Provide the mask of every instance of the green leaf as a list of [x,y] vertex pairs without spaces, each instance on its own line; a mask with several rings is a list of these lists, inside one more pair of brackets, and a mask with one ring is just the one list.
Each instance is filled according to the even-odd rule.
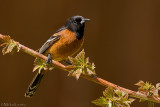
[[81,69],[77,69],[76,72],[75,71],[73,76],[75,76],[77,80],[78,80],[82,72],[82,70]]
[[3,38],[5,43],[1,44],[0,46],[1,46],[5,47],[2,49],[3,56],[4,55],[8,53],[11,53],[12,55],[15,51],[19,52],[20,49],[19,44],[19,43],[14,41],[14,40],[9,37],[11,36],[6,36]]
[[114,90],[110,87],[108,87],[104,92],[103,90],[103,95],[108,98],[112,99],[113,98],[115,93],[114,94]]
[[129,99],[130,103],[134,102],[135,100],[136,99],[130,98]]
[[95,67],[94,63],[90,63],[89,60],[89,58],[85,58],[85,53],[83,49],[75,58],[71,57],[68,57],[69,61],[71,62],[74,67],[75,65],[75,68],[73,70],[69,71],[68,77],[69,76],[73,76],[78,80],[81,74],[86,75],[96,75],[95,71]]
[[39,65],[35,65],[33,69],[33,72],[37,70],[38,68],[39,70]]
[[110,107],[106,105],[109,105],[109,103],[106,98],[102,97],[100,97],[100,98],[93,101],[92,102],[93,104],[104,107]]
[[156,85],[156,89],[160,90],[160,83],[157,83]]
[[55,67],[54,66],[49,64],[48,66],[48,63],[47,65],[45,61],[40,59],[36,58],[34,62],[34,66],[35,65],[33,69],[33,72],[37,70],[38,70],[39,74],[43,68],[44,71],[45,70],[51,70]]
[[145,85],[144,81],[140,80],[139,82],[134,85],[140,86],[144,86]]
[[120,98],[122,95],[122,91],[118,90],[115,90],[115,92]]
[[[124,92],[120,90],[113,90],[113,89],[109,87],[107,88],[106,89],[103,93],[103,97],[98,98],[100,99],[95,100],[95,103],[94,104],[104,107],[130,107],[130,104],[136,99],[130,98],[128,98],[128,94],[127,94]],[[105,101],[107,103],[101,103]]]
[[[148,96],[158,97],[159,96],[158,92],[160,88],[160,83],[157,83],[156,86],[152,85],[152,83],[140,81],[138,84],[135,84],[139,86],[138,91],[139,92],[147,95]],[[142,99],[140,99],[140,101],[145,101]]]

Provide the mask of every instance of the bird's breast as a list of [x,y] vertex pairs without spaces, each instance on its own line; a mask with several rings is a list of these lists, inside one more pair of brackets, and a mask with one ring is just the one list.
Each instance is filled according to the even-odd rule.
[[50,53],[52,56],[52,58],[58,61],[60,61],[68,58],[68,56],[72,56],[81,48],[83,44],[84,38],[83,38],[79,40],[76,38],[76,34],[75,33],[70,31],[67,29],[62,31],[61,30],[61,34],[57,34],[57,35],[61,35],[60,40],[59,40],[50,47],[46,52],[46,54]]

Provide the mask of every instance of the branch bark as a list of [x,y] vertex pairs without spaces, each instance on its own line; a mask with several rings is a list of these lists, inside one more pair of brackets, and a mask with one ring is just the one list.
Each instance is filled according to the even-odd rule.
[[[80,76],[86,79],[101,85],[107,87],[112,87],[114,89],[118,89],[123,91],[128,94],[128,95],[132,97],[141,99],[154,102],[156,103],[160,103],[160,97],[156,97],[148,96],[144,94],[134,91],[124,88],[112,83],[107,81],[103,79],[98,77],[98,76],[93,75],[91,76],[82,75]],[[47,57],[41,54],[40,54],[32,49],[29,48],[21,44],[19,44],[20,50],[21,51],[26,53],[34,57],[41,58],[39,59],[47,60]],[[68,71],[73,69],[75,67],[71,65],[66,66],[59,62],[54,60],[52,60],[52,64],[56,67],[65,71]],[[1,34],[0,35],[0,39],[2,42],[6,42],[4,38],[5,38],[5,36]]]

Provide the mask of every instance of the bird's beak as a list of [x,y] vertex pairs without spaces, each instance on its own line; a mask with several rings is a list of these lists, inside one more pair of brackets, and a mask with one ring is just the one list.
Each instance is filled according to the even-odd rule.
[[81,22],[82,25],[85,21],[89,21],[91,19],[83,18]]
[[91,19],[84,18],[81,20],[88,21]]

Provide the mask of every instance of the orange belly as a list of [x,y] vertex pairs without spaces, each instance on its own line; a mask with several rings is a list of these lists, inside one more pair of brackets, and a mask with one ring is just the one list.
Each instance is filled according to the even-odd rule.
[[61,38],[48,49],[47,50],[45,53],[45,55],[48,55],[49,53],[51,54],[53,59],[59,61],[64,60],[68,58],[68,56],[72,56],[81,48],[83,44],[84,38],[83,38],[80,40],[77,39],[75,33],[72,32],[66,29],[66,30],[63,31],[65,32],[62,32]]

